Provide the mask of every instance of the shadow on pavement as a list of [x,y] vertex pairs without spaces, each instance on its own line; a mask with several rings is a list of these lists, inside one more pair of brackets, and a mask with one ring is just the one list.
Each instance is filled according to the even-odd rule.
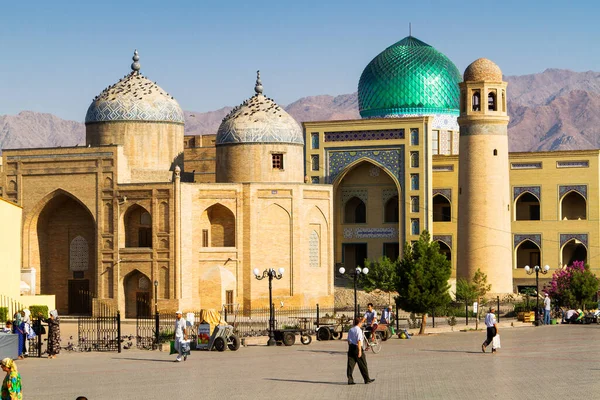
[[483,354],[483,352],[479,351],[474,351],[454,350],[447,350],[429,349],[422,349],[419,351],[432,352],[452,353],[457,353],[476,354]]
[[176,361],[172,360],[154,359],[152,359],[134,358],[128,357],[114,357],[111,359],[120,360],[129,360],[138,361],[157,362],[167,362],[172,363]]
[[298,351],[305,352],[323,353],[334,354],[347,354],[347,351],[338,351],[320,350],[300,350]]
[[307,383],[314,384],[318,384],[339,385],[347,385],[347,383],[340,382],[336,382],[316,381],[302,380],[286,379],[268,378],[264,378],[267,380],[277,381],[288,382]]

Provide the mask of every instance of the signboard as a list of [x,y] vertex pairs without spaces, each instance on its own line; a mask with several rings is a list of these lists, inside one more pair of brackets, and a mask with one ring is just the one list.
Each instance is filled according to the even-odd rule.
[[476,314],[477,314],[478,310],[478,304],[479,303],[475,302],[473,304],[473,313]]
[[199,349],[208,349],[209,341],[211,333],[210,330],[210,324],[200,324],[199,326],[198,324],[197,339],[197,344],[196,348]]
[[344,238],[348,239],[353,238],[358,239],[381,238],[397,238],[398,234],[396,228],[345,228],[343,234]]

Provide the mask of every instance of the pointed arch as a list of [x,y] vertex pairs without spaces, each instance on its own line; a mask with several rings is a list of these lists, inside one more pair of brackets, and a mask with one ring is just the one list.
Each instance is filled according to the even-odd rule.
[[530,191],[523,191],[515,200],[514,210],[515,214],[515,221],[531,220],[530,221],[540,220],[540,203],[539,199],[535,194]]
[[399,223],[399,199],[398,195],[390,197],[386,202],[384,206],[384,223]]
[[123,295],[121,296],[123,299],[122,309],[125,308],[125,318],[135,318],[139,316],[150,316],[151,308],[151,288],[149,276],[137,269],[133,269],[122,278]]
[[236,228],[236,221],[234,213],[227,207],[220,203],[215,203],[204,210],[202,219],[210,224],[210,242],[210,247],[235,247],[236,240],[235,236]]
[[452,262],[452,251],[449,245],[443,241],[441,240],[436,240],[438,243],[439,247],[439,251],[440,253],[445,255],[448,261]]
[[340,184],[349,172],[351,171],[359,165],[366,162],[378,167],[385,172],[393,180],[396,187],[399,192],[401,191],[402,187],[400,183],[394,174],[385,166],[379,162],[373,159],[366,157],[361,157],[346,166],[343,171],[338,174],[333,183],[333,188],[335,192]]
[[433,211],[433,222],[450,222],[452,219],[452,214],[451,203],[449,199],[444,195],[439,193],[434,195],[432,199]]
[[541,249],[539,245],[528,239],[525,239],[516,246],[515,251],[516,268],[523,268],[527,265],[531,266],[540,265],[541,263]]
[[367,222],[366,215],[366,204],[359,198],[355,196],[349,199],[344,205],[344,222],[348,224],[365,223]]
[[566,242],[561,248],[561,262],[563,267],[570,265],[575,261],[581,261],[587,264],[588,254],[588,250],[586,245],[582,242],[577,239],[573,238]]
[[146,208],[137,203],[132,203],[122,214],[122,221],[121,221],[123,229],[120,235],[120,247],[131,248],[152,248],[152,217]]
[[584,196],[582,196],[578,191],[572,190],[563,195],[560,200],[560,208],[561,212],[560,217],[561,220],[583,220],[587,219],[587,202]]

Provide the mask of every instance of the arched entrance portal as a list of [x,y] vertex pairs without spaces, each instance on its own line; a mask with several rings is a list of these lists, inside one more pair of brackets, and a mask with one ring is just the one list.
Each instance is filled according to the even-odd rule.
[[562,253],[562,263],[564,267],[572,265],[574,261],[583,261],[585,264],[587,261],[587,250],[585,246],[582,242],[575,239],[572,239],[563,246]]
[[404,243],[404,231],[398,227],[404,225],[404,198],[399,190],[399,184],[389,170],[375,162],[365,158],[350,165],[339,175],[334,184],[335,261],[344,263],[345,269],[350,272],[358,266],[364,266],[364,259],[375,260],[385,255],[392,258],[396,258],[398,254],[398,243]]
[[61,314],[86,314],[91,312],[91,300],[94,296],[96,285],[96,231],[94,218],[87,208],[73,196],[63,191],[55,191],[42,207],[38,215],[29,220],[27,225],[30,250],[30,265],[39,266],[39,293],[55,295],[57,309]]
[[125,276],[123,280],[123,290],[125,302],[125,318],[147,317],[151,317],[151,307],[152,303],[151,294],[151,281],[146,275],[137,270],[134,270]]

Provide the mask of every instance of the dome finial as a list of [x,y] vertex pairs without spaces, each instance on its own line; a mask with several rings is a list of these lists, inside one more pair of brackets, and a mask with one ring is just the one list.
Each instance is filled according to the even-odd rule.
[[260,72],[258,69],[257,73],[257,77],[256,81],[255,90],[256,94],[262,94],[263,92],[263,88],[262,83],[260,77]]
[[410,25],[412,25],[409,21],[409,37],[412,37],[412,26]]
[[141,67],[140,63],[138,62],[140,58],[136,49],[135,51],[134,49],[134,55],[132,58],[133,62],[134,61],[131,65],[131,69],[136,73],[139,74]]

